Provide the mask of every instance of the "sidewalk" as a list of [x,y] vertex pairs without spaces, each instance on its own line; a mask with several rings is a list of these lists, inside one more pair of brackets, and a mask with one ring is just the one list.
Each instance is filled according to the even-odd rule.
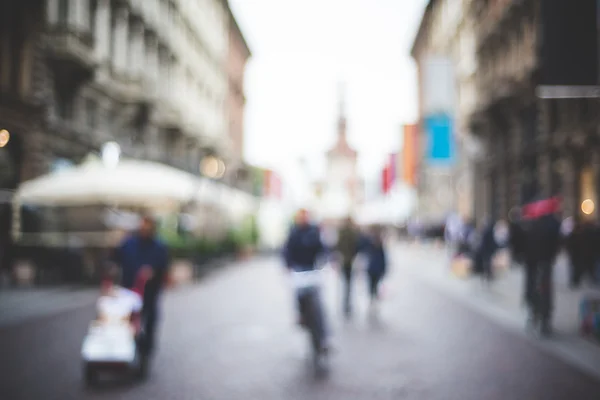
[[[600,346],[579,334],[579,303],[583,294],[594,291],[589,288],[573,290],[568,287],[568,265],[563,257],[558,260],[555,272],[555,314],[554,318],[555,336],[550,340],[539,340],[528,335],[525,328],[526,310],[522,302],[523,274],[521,269],[509,270],[495,281],[491,287],[487,287],[477,278],[460,279],[450,272],[450,259],[446,250],[429,244],[412,244],[398,243],[393,246],[392,254],[397,265],[409,273],[416,274],[443,291],[477,311],[494,320],[510,330],[527,337],[534,343],[548,350],[561,358],[571,362],[593,374],[600,377]],[[418,259],[418,265],[414,264]]]
[[[99,288],[82,287],[65,285],[63,286],[42,288],[38,287],[20,288],[0,288],[0,329],[34,319],[50,316],[84,307],[90,307],[96,302],[99,295]],[[241,265],[248,260],[219,259],[212,262],[199,269],[198,276],[193,277],[193,267],[185,263],[176,263],[171,270],[173,287],[170,291],[193,285],[214,271],[229,266]]]

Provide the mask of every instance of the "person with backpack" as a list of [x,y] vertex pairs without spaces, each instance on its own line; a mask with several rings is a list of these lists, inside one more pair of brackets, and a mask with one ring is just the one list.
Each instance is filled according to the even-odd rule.
[[336,250],[340,258],[341,271],[344,282],[344,301],[343,306],[346,317],[350,316],[352,312],[352,304],[351,300],[353,273],[352,269],[354,260],[359,251],[361,236],[352,219],[349,216],[344,222],[339,231]]

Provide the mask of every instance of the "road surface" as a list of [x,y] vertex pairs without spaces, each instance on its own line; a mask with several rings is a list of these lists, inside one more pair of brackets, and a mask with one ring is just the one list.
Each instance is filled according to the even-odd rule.
[[96,389],[86,389],[82,382],[79,355],[82,339],[94,312],[88,305],[0,329],[0,397],[11,400],[60,399],[184,400],[188,399],[331,400],[375,399],[482,400],[530,399],[561,400],[568,398],[596,400],[600,398],[600,381],[532,345],[520,335],[511,332],[453,299],[403,268],[396,268],[387,281],[387,296],[377,316],[369,316],[366,307],[366,283],[361,279],[356,281],[356,311],[352,320],[344,322],[339,311],[340,285],[333,271],[327,276],[326,303],[334,327],[337,352],[333,358],[331,375],[325,380],[316,380],[310,367],[306,337],[295,325],[292,299],[285,275],[276,259],[262,259],[228,268],[196,286],[179,289],[165,295],[159,346],[149,380],[143,383],[107,382]]

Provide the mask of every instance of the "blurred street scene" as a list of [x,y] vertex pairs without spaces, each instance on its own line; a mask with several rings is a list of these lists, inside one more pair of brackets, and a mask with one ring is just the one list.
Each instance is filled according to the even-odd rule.
[[[600,169],[599,116],[600,80],[599,3],[595,0],[416,0],[408,2],[328,0],[300,2],[221,0],[24,0],[0,2],[0,392],[8,399],[82,398],[341,399],[598,399],[600,395]],[[115,379],[98,379],[116,370]]]

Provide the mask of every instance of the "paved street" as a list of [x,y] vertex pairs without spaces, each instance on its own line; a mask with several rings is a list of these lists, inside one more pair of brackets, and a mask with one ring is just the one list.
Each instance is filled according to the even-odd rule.
[[367,317],[364,280],[357,280],[357,308],[354,320],[344,323],[339,313],[340,285],[332,272],[327,277],[326,300],[334,326],[338,351],[333,359],[331,376],[323,381],[315,380],[308,363],[307,338],[294,325],[293,305],[285,274],[275,259],[263,259],[232,267],[210,277],[202,284],[179,289],[166,295],[160,346],[150,379],[142,384],[109,384],[97,390],[85,389],[82,383],[79,358],[81,342],[92,315],[91,307],[86,306],[0,328],[0,394],[6,399],[175,399],[271,400],[296,399],[409,399],[450,400],[561,399],[596,400],[600,395],[600,381],[567,363],[493,317],[478,311],[416,270],[433,270],[435,261],[425,253],[405,248],[394,252],[394,269],[386,284],[386,298],[378,318]]

